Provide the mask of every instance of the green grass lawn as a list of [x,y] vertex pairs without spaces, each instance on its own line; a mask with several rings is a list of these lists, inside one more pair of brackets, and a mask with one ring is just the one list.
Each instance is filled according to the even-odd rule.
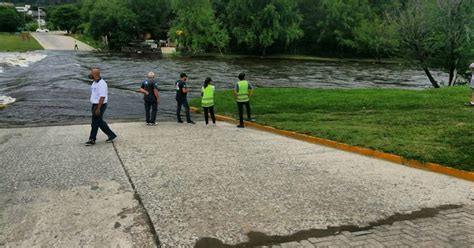
[[[463,103],[468,101],[471,93],[469,87],[452,87],[448,88],[426,90],[366,89],[336,90],[280,88],[257,89],[251,103],[253,114],[258,123],[278,128],[306,134],[395,154],[411,159],[427,162],[433,162],[468,171],[474,171],[474,107],[464,107]],[[216,92],[216,113],[233,117],[237,117],[237,108],[230,91]],[[200,107],[199,99],[193,99],[192,106]]]
[[20,34],[16,34],[4,33],[0,33],[0,52],[23,52],[35,50],[41,50],[43,49],[41,45],[32,37],[30,37],[29,41],[23,41]]

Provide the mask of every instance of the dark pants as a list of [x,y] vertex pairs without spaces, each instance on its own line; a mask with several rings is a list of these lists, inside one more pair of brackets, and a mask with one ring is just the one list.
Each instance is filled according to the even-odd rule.
[[237,102],[238,107],[239,117],[240,125],[242,125],[244,124],[243,119],[243,108],[244,104],[246,106],[247,116],[250,121],[251,117],[250,102],[248,101],[246,102]]
[[177,117],[178,121],[182,121],[181,116],[181,107],[183,106],[185,109],[187,122],[191,122],[190,111],[189,105],[187,99],[188,98],[178,98],[176,99],[177,103]]
[[157,109],[157,102],[155,102],[145,101],[145,105],[146,119],[146,123],[155,123],[156,119]]
[[210,113],[213,124],[214,123],[215,125],[216,121],[214,111],[214,106],[210,106],[212,107],[204,107],[204,114],[206,126],[209,122],[209,113]]
[[116,136],[114,132],[110,129],[106,122],[103,119],[104,114],[107,107],[107,104],[103,104],[101,107],[100,111],[100,115],[95,115],[95,111],[97,107],[97,104],[93,104],[91,109],[92,113],[92,117],[91,130],[89,139],[95,141],[96,139],[97,133],[99,128],[110,138]]

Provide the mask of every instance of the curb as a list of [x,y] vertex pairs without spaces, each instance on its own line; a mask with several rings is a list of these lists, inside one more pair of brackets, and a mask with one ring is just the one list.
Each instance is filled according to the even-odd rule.
[[[414,168],[425,170],[458,178],[474,182],[474,172],[470,172],[448,167],[434,163],[426,163],[415,160],[407,159],[401,156],[393,154],[378,151],[366,148],[351,145],[317,137],[290,131],[282,130],[267,126],[251,122],[245,122],[246,126],[259,130],[298,140],[304,141],[310,143],[321,145],[337,149],[363,155],[374,158],[379,159]],[[215,115],[217,120],[235,124],[239,122],[235,119],[230,117],[219,115]],[[195,107],[191,107],[191,110],[195,113],[200,113],[199,109]]]

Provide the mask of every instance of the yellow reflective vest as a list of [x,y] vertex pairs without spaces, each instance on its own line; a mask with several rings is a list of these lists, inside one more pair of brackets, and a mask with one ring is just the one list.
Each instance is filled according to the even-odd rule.
[[214,94],[215,86],[211,85],[209,85],[206,88],[202,87],[201,89],[202,94],[203,92],[201,103],[203,108],[204,107],[210,107],[214,106]]
[[249,95],[249,82],[245,80],[237,82],[238,86],[237,98],[236,101],[239,102],[247,102],[250,100]]

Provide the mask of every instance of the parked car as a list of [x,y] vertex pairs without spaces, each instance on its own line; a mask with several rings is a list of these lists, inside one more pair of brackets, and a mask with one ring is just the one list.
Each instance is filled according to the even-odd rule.
[[49,32],[49,30],[47,29],[42,29],[38,28],[37,30],[36,28],[36,32],[43,33]]

